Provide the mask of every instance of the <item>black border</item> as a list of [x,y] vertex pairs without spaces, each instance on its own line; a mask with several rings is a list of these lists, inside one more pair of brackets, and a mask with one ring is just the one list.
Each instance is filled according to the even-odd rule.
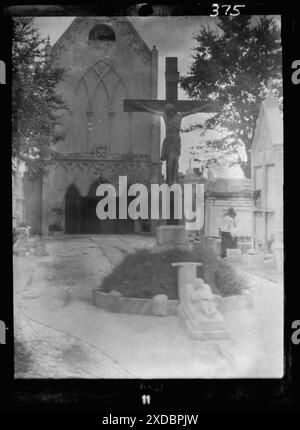
[[[11,40],[10,11],[9,6],[17,5],[35,4],[35,2],[18,1],[3,4],[0,14],[1,53],[0,58],[7,63],[7,85],[0,85],[2,110],[1,118],[4,156],[1,171],[3,175],[2,184],[2,192],[8,193],[1,208],[4,213],[4,222],[1,230],[4,247],[2,268],[8,272],[8,282],[2,282],[0,289],[0,319],[5,321],[7,328],[7,345],[1,345],[0,390],[0,410],[88,410],[107,411],[116,415],[124,410],[154,413],[193,411],[240,409],[264,410],[273,409],[298,409],[300,402],[299,377],[299,365],[300,345],[293,345],[291,341],[291,322],[300,318],[300,307],[297,298],[299,283],[293,272],[297,266],[298,254],[291,249],[294,241],[297,247],[298,229],[297,209],[288,205],[289,201],[297,203],[298,162],[295,150],[298,145],[298,131],[296,127],[299,120],[299,97],[300,85],[294,85],[291,80],[292,69],[291,65],[294,60],[300,60],[300,19],[298,11],[286,2],[278,5],[273,2],[267,5],[260,2],[238,1],[230,4],[244,4],[248,6],[240,11],[244,14],[280,14],[282,19],[283,68],[284,90],[284,131],[285,153],[284,169],[285,191],[285,370],[284,379],[190,380],[186,379],[174,380],[14,380],[13,373],[13,299],[12,276],[11,204],[10,139],[11,105],[10,95],[11,79],[10,44]],[[48,15],[74,16],[83,14],[88,15],[126,15],[134,6],[133,2],[124,0],[118,3],[112,1],[90,6],[80,6],[83,2],[72,1],[73,6],[68,6],[68,2],[60,2],[61,10],[36,10],[35,15],[43,16]],[[154,6],[162,4],[169,7],[168,15],[209,15],[211,2],[186,1],[181,5],[176,2],[146,2]],[[142,405],[141,394],[151,394],[151,405]],[[36,2],[37,5],[51,5],[53,2]]]

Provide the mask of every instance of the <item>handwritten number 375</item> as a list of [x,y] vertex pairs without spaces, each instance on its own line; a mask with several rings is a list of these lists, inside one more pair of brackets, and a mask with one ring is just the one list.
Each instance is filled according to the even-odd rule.
[[[222,8],[226,8],[224,14],[228,16],[228,12],[231,16],[236,16],[240,14],[240,10],[237,8],[245,7],[245,5],[233,5],[235,6],[230,5],[226,5],[212,4],[213,12],[210,16],[218,16],[219,14],[219,9]],[[235,13],[231,12],[229,12],[231,8]]]

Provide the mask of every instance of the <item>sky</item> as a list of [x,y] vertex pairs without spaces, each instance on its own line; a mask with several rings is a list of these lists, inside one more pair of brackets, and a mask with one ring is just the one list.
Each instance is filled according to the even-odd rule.
[[[192,62],[192,58],[193,48],[196,43],[193,36],[203,26],[208,25],[216,27],[216,18],[206,16],[166,17],[159,17],[130,17],[128,18],[150,48],[155,45],[159,52],[158,71],[158,98],[165,99],[165,56],[174,56],[178,57],[178,68],[181,75],[186,75]],[[51,45],[53,45],[75,18],[73,17],[36,17],[35,24],[43,38],[49,35]],[[190,133],[185,133],[181,135],[181,156],[179,162],[179,170],[185,174],[188,167],[190,158],[190,149],[195,145],[203,142],[204,138],[199,136],[199,132],[195,131]],[[185,118],[182,122],[182,129],[192,124],[202,122],[207,118],[206,114],[200,114],[198,113]],[[182,100],[189,98],[179,85],[178,98]],[[243,176],[239,168],[237,169],[231,169],[231,176],[238,177]],[[165,133],[163,123],[161,136],[163,140]],[[197,166],[197,162],[192,162],[193,167]]]

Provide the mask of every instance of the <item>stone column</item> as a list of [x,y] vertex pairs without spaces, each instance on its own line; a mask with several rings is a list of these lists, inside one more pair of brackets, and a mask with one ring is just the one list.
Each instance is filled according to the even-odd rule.
[[185,293],[185,285],[191,283],[192,285],[194,281],[197,277],[197,267],[201,267],[203,263],[197,262],[175,262],[177,263],[172,263],[172,266],[178,268],[178,295],[179,299],[181,302],[186,300]]

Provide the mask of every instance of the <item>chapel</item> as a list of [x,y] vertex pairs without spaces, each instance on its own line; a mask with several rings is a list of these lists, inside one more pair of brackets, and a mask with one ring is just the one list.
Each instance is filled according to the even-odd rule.
[[51,48],[49,54],[54,65],[64,68],[65,74],[64,79],[59,83],[57,91],[63,98],[69,109],[63,113],[62,125],[57,129],[58,141],[54,148],[55,156],[49,167],[48,172],[40,183],[27,181],[25,185],[26,201],[26,220],[32,229],[32,233],[48,234],[49,230],[59,224],[63,233],[69,234],[112,233],[134,233],[155,228],[149,222],[128,219],[99,220],[96,215],[96,206],[99,199],[96,195],[96,189],[100,183],[110,183],[118,189],[118,176],[127,176],[128,187],[134,183],[144,183],[148,188],[151,183],[161,183],[160,140],[160,120],[152,114],[146,115],[139,112],[124,112],[123,103],[124,99],[157,99],[158,63],[158,50],[154,47],[150,49],[127,17],[77,17]]

